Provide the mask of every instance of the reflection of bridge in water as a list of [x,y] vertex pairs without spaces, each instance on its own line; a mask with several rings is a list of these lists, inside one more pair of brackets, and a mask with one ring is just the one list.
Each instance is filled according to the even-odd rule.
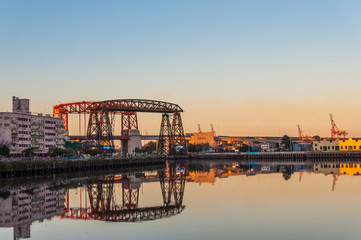
[[[129,222],[148,221],[171,217],[180,214],[184,209],[183,200],[187,170],[185,166],[173,164],[167,164],[167,168],[158,171],[158,175],[160,184],[163,201],[159,206],[155,206],[139,208],[139,192],[141,184],[133,175],[123,175],[122,177],[110,176],[105,177],[99,181],[94,182],[86,181],[84,190],[89,201],[89,207],[86,202],[86,206],[82,206],[82,200],[80,197],[80,207],[69,207],[69,192],[66,196],[66,206],[62,218],[109,221],[114,222]],[[122,196],[120,200],[115,198],[115,184],[121,184]]]

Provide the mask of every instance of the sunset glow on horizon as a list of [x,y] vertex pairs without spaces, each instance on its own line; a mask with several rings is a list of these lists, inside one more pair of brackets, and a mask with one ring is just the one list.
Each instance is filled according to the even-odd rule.
[[[212,123],[218,135],[247,136],[297,136],[297,123],[307,135],[329,137],[331,126],[329,116],[332,112],[338,126],[349,131],[349,137],[361,137],[361,103],[359,96],[361,69],[361,3],[357,1],[186,1],[179,2],[153,1],[121,2],[69,1],[54,2],[36,1],[0,1],[0,78],[3,85],[0,89],[0,112],[11,111],[12,96],[31,99],[31,111],[51,114],[53,106],[61,103],[115,99],[154,99],[178,104],[185,110],[182,115],[185,132],[196,132],[200,123],[203,131],[209,131]],[[152,114],[139,114],[140,131],[150,134],[159,134],[160,116]],[[78,133],[77,126],[71,126],[70,131]],[[72,121],[78,121],[76,115]]]

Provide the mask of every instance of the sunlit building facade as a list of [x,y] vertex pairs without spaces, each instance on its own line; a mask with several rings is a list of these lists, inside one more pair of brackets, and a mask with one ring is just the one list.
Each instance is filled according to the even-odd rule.
[[0,112],[0,144],[4,144],[9,146],[12,154],[21,154],[25,149],[34,148],[34,153],[40,154],[47,153],[49,148],[53,147],[64,148],[64,139],[63,120],[59,118],[52,118],[49,114],[45,115],[42,114],[32,115],[29,106],[29,99],[20,99],[16,97],[13,97],[13,112]]
[[316,151],[339,151],[340,149],[340,140],[338,139],[324,138],[326,139],[322,139],[319,141],[314,141],[313,144],[313,150]]
[[339,141],[340,146],[340,150],[343,151],[356,151],[361,150],[361,139],[357,138],[351,138],[347,139],[343,139]]

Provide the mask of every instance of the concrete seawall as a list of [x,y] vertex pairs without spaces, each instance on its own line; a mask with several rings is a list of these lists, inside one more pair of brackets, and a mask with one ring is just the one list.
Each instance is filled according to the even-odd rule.
[[100,159],[78,160],[42,160],[24,161],[4,162],[0,162],[0,178],[12,178],[34,176],[39,176],[59,174],[68,174],[80,172],[92,172],[113,170],[132,169],[148,166],[164,166],[166,159],[159,157],[153,158],[138,158],[116,159]]
[[247,153],[237,154],[233,153],[212,154],[194,155],[190,155],[189,158],[191,160],[198,160],[227,159],[231,160],[252,161],[267,161],[271,162],[276,161],[305,162],[303,161],[312,162],[337,161],[361,161],[361,151],[356,151],[354,152],[285,152],[267,153],[245,154]]

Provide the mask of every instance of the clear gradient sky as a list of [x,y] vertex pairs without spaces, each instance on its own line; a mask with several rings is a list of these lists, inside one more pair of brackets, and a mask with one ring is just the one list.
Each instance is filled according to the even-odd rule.
[[[337,124],[350,132],[350,136],[361,136],[361,101],[360,97],[361,81],[361,1],[294,1],[290,0],[280,1],[226,1],[198,0],[170,1],[35,1],[0,0],[0,111],[11,111],[11,96],[30,98],[32,111],[50,113],[53,105],[74,101],[131,98],[148,98],[178,103],[185,111],[183,118],[186,132],[195,131],[199,122],[205,131],[210,129],[209,124],[213,123],[219,135],[297,135],[297,124],[300,124],[306,134],[328,136],[330,127],[329,113],[333,113]],[[141,115],[140,127],[151,133],[159,132],[160,116]]]

